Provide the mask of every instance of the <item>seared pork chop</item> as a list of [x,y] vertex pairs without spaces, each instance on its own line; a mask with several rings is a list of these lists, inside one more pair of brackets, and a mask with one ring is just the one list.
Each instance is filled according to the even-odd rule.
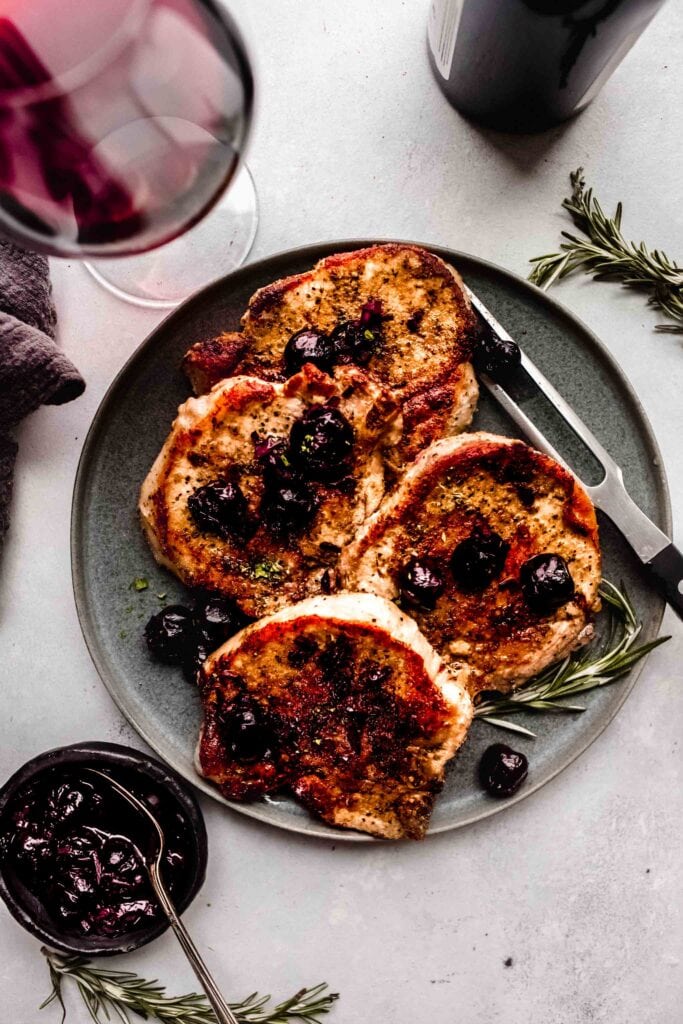
[[424,450],[343,556],[341,568],[344,588],[368,591],[399,601],[416,619],[423,633],[450,666],[467,666],[471,671],[470,691],[512,688],[592,637],[591,615],[598,609],[601,562],[595,513],[589,498],[573,477],[555,461],[516,440],[480,433],[440,440]]
[[343,594],[309,599],[250,625],[209,656],[198,676],[204,719],[197,751],[197,769],[231,800],[244,800],[287,788],[309,809],[331,824],[351,828],[389,839],[424,837],[436,794],[441,788],[445,766],[464,740],[472,717],[472,704],[460,677],[448,671],[413,621],[388,602],[370,594]]
[[315,593],[329,593],[336,588],[336,568],[341,548],[350,541],[382,498],[384,488],[382,447],[394,443],[401,427],[397,405],[383,386],[353,366],[340,367],[334,379],[309,364],[286,382],[269,382],[246,376],[231,377],[204,396],[187,400],[180,408],[170,434],[143,485],[139,502],[142,521],[155,557],[189,585],[229,595],[249,617],[256,617]]
[[437,438],[464,430],[473,416],[479,389],[469,360],[476,336],[476,321],[458,274],[438,257],[417,246],[392,243],[324,258],[309,272],[274,282],[255,293],[242,320],[242,333],[227,333],[194,345],[183,363],[197,394],[229,374],[248,374],[268,379],[281,379],[287,372],[285,349],[290,338],[307,327],[332,338],[332,351],[327,357],[330,367],[341,361],[360,362],[375,377],[390,388],[403,407],[404,432],[394,458],[409,461],[426,445]]
[[245,352],[248,342],[246,335],[236,332],[223,332],[218,335],[199,342],[192,346],[184,356],[182,365],[196,396],[205,394],[225,378],[235,375],[236,369]]

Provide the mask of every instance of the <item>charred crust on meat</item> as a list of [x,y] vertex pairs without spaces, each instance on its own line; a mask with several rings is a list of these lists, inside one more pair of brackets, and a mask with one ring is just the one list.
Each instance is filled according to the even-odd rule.
[[217,383],[234,372],[247,347],[247,339],[239,333],[225,332],[217,336],[195,343],[188,351],[182,360],[182,368],[189,380],[195,394],[200,394],[209,390]]
[[249,312],[253,315],[259,315],[267,312],[279,304],[283,295],[304,281],[312,278],[312,272],[301,275],[295,275],[267,285],[258,290],[251,299],[249,305]]
[[416,309],[406,321],[406,327],[410,333],[416,333],[419,329],[424,316],[424,310],[420,309]]
[[312,637],[304,635],[294,638],[291,650],[287,653],[287,659],[291,667],[300,668],[309,662],[318,651],[318,645]]

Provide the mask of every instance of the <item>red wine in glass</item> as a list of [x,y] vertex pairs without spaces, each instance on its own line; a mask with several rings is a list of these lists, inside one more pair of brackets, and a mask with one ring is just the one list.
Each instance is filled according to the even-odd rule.
[[[253,81],[242,39],[223,6],[208,0],[5,0],[0,18],[0,231],[24,245],[53,255],[84,258],[128,256],[161,247],[189,230],[218,202],[237,170],[252,111]],[[255,228],[255,204],[243,199],[231,226],[229,200],[214,239],[208,222],[190,246],[175,242],[161,250],[150,275],[150,257],[133,261],[106,261],[93,269],[103,284],[120,269],[124,286],[108,282],[126,297],[157,304],[171,304],[198,284],[224,273],[220,252],[234,265],[251,243]],[[202,255],[210,255],[210,267],[201,268]],[[232,239],[231,228],[241,236]]]

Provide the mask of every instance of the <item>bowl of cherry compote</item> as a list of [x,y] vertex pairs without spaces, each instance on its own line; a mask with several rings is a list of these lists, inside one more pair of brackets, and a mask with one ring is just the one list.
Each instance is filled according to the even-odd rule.
[[95,769],[110,775],[146,804],[162,826],[166,842],[160,873],[179,913],[186,909],[203,884],[207,860],[207,836],[201,810],[192,791],[174,771],[141,752],[122,745],[92,742],[51,750],[32,759],[16,772],[0,790],[0,895],[13,915],[29,932],[51,947],[65,952],[89,955],[110,955],[131,951],[164,933],[169,924],[154,894],[144,862],[152,840],[152,824],[114,791],[107,781],[87,769]]

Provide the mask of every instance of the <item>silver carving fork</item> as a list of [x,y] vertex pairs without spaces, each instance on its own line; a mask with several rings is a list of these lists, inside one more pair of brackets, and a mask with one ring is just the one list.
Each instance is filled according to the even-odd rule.
[[[598,484],[590,486],[583,482],[511,396],[503,384],[497,383],[484,374],[480,374],[480,378],[490,393],[516,424],[534,447],[555,459],[571,472],[582,485],[594,503],[616,526],[652,577],[654,584],[678,615],[683,619],[683,555],[672,542],[638,507],[626,490],[621,469],[591,431],[522,350],[520,366],[545,397],[603,468],[604,476]],[[498,338],[508,341],[514,341],[479,299],[466,286],[466,291],[476,311]]]

